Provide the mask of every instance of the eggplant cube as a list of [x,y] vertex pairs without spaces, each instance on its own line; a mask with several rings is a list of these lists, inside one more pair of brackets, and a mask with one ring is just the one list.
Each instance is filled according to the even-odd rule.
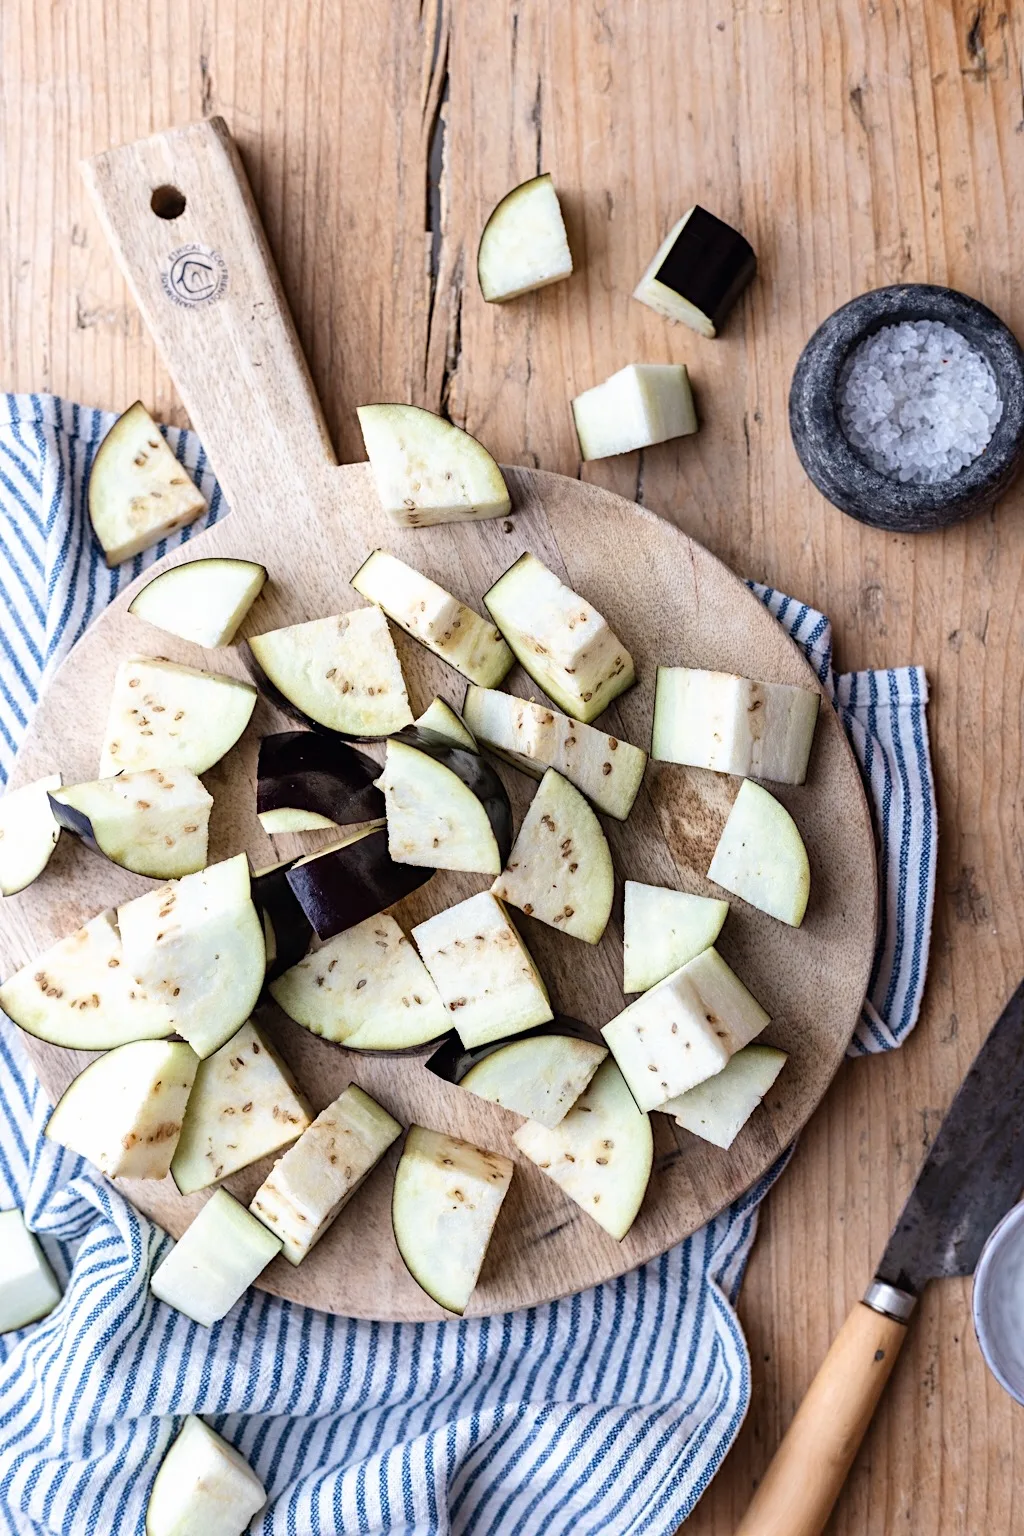
[[743,781],[718,843],[708,872],[709,878],[744,900],[790,926],[799,927],[805,915],[810,893],[810,868],[806,848],[791,814],[766,789],[750,780]]
[[379,608],[370,607],[251,636],[248,649],[256,664],[258,680],[282,706],[305,720],[350,737],[384,736],[411,723],[412,717],[401,667],[387,620]]
[[236,743],[250,720],[258,695],[251,685],[220,674],[206,672],[155,658],[132,658],[119,664],[98,771],[105,778],[125,771],[181,768],[200,775],[219,761]]
[[787,1059],[786,1053],[771,1047],[752,1044],[737,1051],[719,1074],[660,1107],[662,1112],[675,1116],[677,1124],[703,1139],[727,1150],[775,1081]]
[[129,612],[170,634],[207,648],[216,648],[230,644],[242,622],[267,580],[266,568],[254,562],[233,558],[209,557],[185,562],[153,578],[135,597],[129,607]]
[[573,399],[572,408],[581,457],[589,461],[633,451],[697,432],[698,424],[687,370],[684,365],[634,364],[625,367]]
[[224,1317],[282,1248],[282,1242],[224,1189],[216,1190],[150,1278],[150,1288],[155,1296],[207,1328]]
[[195,521],[206,510],[207,502],[174,455],[155,422],[139,401],[115,421],[96,454],[88,483],[88,506],[93,529],[104,551],[108,566],[113,567],[148,548],[175,530]]
[[295,1140],[310,1125],[311,1113],[290,1072],[264,1034],[250,1020],[218,1050],[200,1062],[170,1172],[180,1192],[186,1195],[211,1185]]
[[554,1024],[549,1031],[514,1040],[484,1054],[459,1080],[461,1088],[550,1129],[559,1124],[584,1091],[608,1052],[605,1047],[577,1036],[560,1034]]
[[388,853],[388,838],[383,820],[350,832],[328,847],[296,861],[287,872],[287,881],[319,939],[326,940],[397,903],[431,879],[434,870],[395,862]]
[[21,1209],[0,1210],[0,1334],[20,1329],[48,1315],[60,1301],[62,1293],[37,1240],[27,1227]]
[[48,863],[60,835],[60,827],[54,818],[48,794],[61,788],[60,774],[54,774],[7,793],[0,800],[0,896],[9,897],[23,890],[39,876]]
[[495,896],[560,931],[591,944],[599,943],[610,917],[614,894],[614,873],[610,851],[598,818],[581,793],[551,768],[545,774],[524,819],[505,868],[491,888]]
[[146,1536],[188,1536],[201,1532],[203,1536],[242,1536],[266,1501],[265,1489],[240,1453],[195,1416],[189,1416],[165,1456],[153,1484],[146,1511]]
[[511,508],[508,491],[497,463],[476,439],[450,422],[422,408],[403,404],[379,404],[359,407],[357,413],[374,480],[383,508],[394,523],[413,528],[452,522],[478,521],[507,515]]
[[553,1018],[546,988],[530,955],[500,902],[489,892],[482,892],[432,917],[412,930],[417,946],[464,1045],[473,1046],[516,1034]]
[[79,836],[89,846],[123,868],[152,878],[168,880],[201,870],[206,865],[209,821],[213,800],[198,777],[187,769],[151,769],[121,774],[53,791],[50,797],[54,814],[61,827]]
[[299,1139],[277,1163],[253,1199],[249,1209],[282,1240],[285,1259],[297,1266],[318,1242],[403,1129],[377,1102],[352,1083],[334,1102],[321,1112]]
[[[502,854],[489,811],[488,798],[476,792],[487,768],[474,756],[466,757],[467,774],[456,772],[461,757],[457,748],[438,755],[394,738],[388,741],[384,770],[377,782],[385,797],[389,855],[395,863],[497,875],[501,868]],[[492,770],[486,773],[489,788],[502,790]],[[505,803],[502,826],[511,826],[511,814]]]
[[489,302],[503,302],[562,280],[573,274],[573,265],[560,204],[550,173],[544,173],[519,185],[506,194],[491,212],[480,239],[477,261],[478,277],[484,299]]
[[656,760],[675,762],[723,773],[751,776],[793,784],[804,783],[819,710],[819,695],[815,690],[792,685],[755,682],[735,675],[697,669],[658,667],[655,704],[652,755]]
[[747,241],[733,228],[696,204],[682,216],[669,232],[640,281],[633,296],[669,320],[681,321],[708,339],[715,337],[732,307],[756,274],[756,255]]
[[187,1044],[143,1041],[123,1045],[92,1062],[68,1087],[49,1118],[45,1136],[90,1160],[101,1172],[112,1178],[160,1179],[166,1177],[179,1137],[187,1103],[199,1061]]
[[715,942],[724,924],[729,908],[727,902],[627,880],[625,884],[623,940],[624,976],[623,989],[628,993],[645,991],[688,962]]

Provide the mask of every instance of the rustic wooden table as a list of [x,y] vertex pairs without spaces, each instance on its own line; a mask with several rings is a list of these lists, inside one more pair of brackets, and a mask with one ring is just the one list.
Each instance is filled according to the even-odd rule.
[[[0,384],[122,409],[139,395],[165,420],[182,413],[89,210],[76,168],[79,157],[212,111],[225,115],[241,146],[341,459],[362,456],[352,405],[382,396],[444,406],[503,459],[577,472],[567,398],[632,359],[689,363],[704,420],[700,437],[585,469],[585,474],[668,515],[734,566],[819,605],[832,616],[842,668],[920,660],[928,669],[942,836],[933,956],[924,1016],[903,1051],[845,1066],[767,1207],[740,1307],[753,1355],[754,1401],[739,1444],[687,1527],[700,1536],[727,1536],[851,1300],[860,1292],[937,1123],[982,1036],[1024,968],[1024,793],[1021,700],[1024,677],[1024,523],[1020,490],[990,516],[940,535],[899,538],[859,527],[822,502],[800,472],[785,425],[788,381],[803,341],[834,305],[867,288],[899,280],[937,280],[979,296],[1024,336],[1023,6],[946,0],[908,7],[891,0],[671,0],[490,4],[426,1],[172,0],[0,0],[0,265]],[[968,1536],[1024,1530],[1024,1418],[987,1375],[971,1333],[968,1284],[949,1281],[930,1290],[830,1529],[837,1536]],[[761,276],[721,340],[706,344],[629,300],[631,288],[668,224],[696,198],[739,226],[758,250]],[[542,168],[554,172],[578,269],[572,281],[504,309],[482,303],[472,267],[483,214],[504,190]]]

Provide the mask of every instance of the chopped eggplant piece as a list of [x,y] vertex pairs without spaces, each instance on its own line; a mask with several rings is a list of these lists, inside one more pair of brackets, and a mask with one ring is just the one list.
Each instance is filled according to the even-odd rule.
[[351,825],[381,818],[384,814],[384,798],[374,782],[380,770],[376,761],[349,745],[323,733],[309,731],[288,731],[264,737],[260,744],[257,775],[257,816],[268,835]]
[[559,1185],[562,1190],[617,1240],[625,1238],[642,1204],[653,1162],[653,1137],[648,1116],[639,1111],[615,1062],[608,1060],[601,1065],[578,1102],[553,1129],[530,1121],[516,1130],[513,1139],[519,1150]]
[[284,1257],[297,1266],[317,1243],[402,1131],[402,1127],[380,1105],[353,1083],[323,1111],[274,1167],[249,1206],[252,1213],[282,1240]]
[[60,826],[54,819],[48,794],[61,788],[61,775],[54,774],[5,794],[0,801],[0,896],[9,897],[26,888],[40,875],[47,864],[60,835]]
[[786,1053],[771,1047],[752,1044],[735,1053],[721,1072],[682,1095],[660,1106],[661,1111],[675,1116],[677,1124],[703,1139],[727,1150],[775,1081],[787,1059]]
[[523,554],[485,595],[483,601],[523,667],[545,692],[572,717],[588,724],[635,681],[634,661],[602,616],[530,553]]
[[509,1041],[499,1040],[468,1051],[454,1037],[444,1043],[424,1065],[436,1075],[506,1109],[550,1128],[558,1124],[583,1092],[608,1052],[596,1032],[572,1020],[556,1018],[552,1024],[540,1026]]
[[478,441],[463,430],[420,407],[398,404],[380,404],[359,407],[357,413],[377,492],[387,515],[400,526],[415,528],[450,522],[475,521],[506,516],[512,510],[509,494],[497,463]]
[[629,993],[646,991],[716,942],[729,910],[727,902],[627,880],[625,884],[623,944],[624,968],[624,991]]
[[129,871],[159,879],[172,879],[201,870],[206,865],[209,821],[213,799],[196,775],[185,768],[150,769],[126,773],[53,791],[49,794],[53,815],[61,827],[80,837],[87,846]]
[[755,682],[735,675],[697,669],[658,667],[651,757],[720,772],[796,784],[804,783],[819,710],[819,694],[814,690],[792,685]]
[[225,675],[198,670],[157,658],[140,658],[123,661],[118,668],[99,768],[101,778],[122,772],[158,768],[168,772],[178,767],[202,775],[233,747],[249,723],[257,697],[255,687]]
[[175,530],[194,522],[206,509],[206,500],[175,456],[154,421],[140,401],[135,403],[113,424],[96,453],[88,482],[88,507],[93,530],[104,551],[108,566],[114,567],[160,541]]
[[541,778],[546,768],[553,768],[584,794],[598,810],[623,821],[628,817],[643,778],[648,755],[640,749],[545,706],[503,692],[469,686],[464,705],[466,720],[480,742],[494,753],[534,777]]
[[581,793],[551,768],[545,774],[530,805],[504,869],[491,888],[495,896],[560,931],[591,944],[598,944],[609,921],[614,895],[614,874],[610,850],[597,817]]
[[242,1536],[266,1501],[265,1489],[240,1453],[195,1416],[189,1416],[165,1456],[152,1487],[146,1511],[145,1536],[190,1536],[201,1531],[202,1536]]
[[27,1227],[21,1209],[13,1208],[0,1211],[0,1334],[19,1330],[48,1315],[61,1300],[62,1292],[37,1240]]
[[421,731],[428,731],[442,739],[448,744],[471,752],[477,752],[477,742],[463,719],[456,710],[442,699],[436,697],[424,712],[415,722],[415,726]]
[[252,636],[247,646],[253,672],[262,691],[281,709],[304,722],[359,740],[385,736],[411,723],[412,717],[401,667],[387,620],[379,608],[371,607]]
[[515,187],[503,197],[490,214],[480,239],[477,257],[477,271],[483,297],[487,302],[503,302],[563,280],[572,274],[573,265],[559,200],[550,173],[544,173]]
[[733,1054],[751,1041],[769,1023],[769,1017],[713,947],[709,948],[645,993],[601,1030],[640,1109],[655,1109],[721,1071]]
[[427,882],[435,871],[394,862],[388,851],[388,835],[383,823],[374,823],[346,835],[330,846],[296,861],[288,872],[286,879],[320,940],[327,940],[392,906]]
[[507,794],[496,772],[476,754],[450,747],[413,728],[388,741],[384,770],[377,782],[385,796],[390,857],[397,863],[497,875],[512,843],[512,814]]
[[207,648],[215,648],[229,645],[267,580],[267,568],[254,562],[234,558],[208,557],[189,561],[162,572],[141,589],[129,606],[129,612],[170,634]]
[[418,1125],[411,1127],[396,1171],[392,1207],[393,1228],[399,1252],[412,1277],[429,1296],[448,1311],[462,1315],[475,1288],[500,1209],[511,1182],[514,1164],[507,1158]]
[[457,598],[413,568],[383,550],[375,550],[352,576],[351,585],[421,644],[473,682],[492,688],[501,682],[514,664],[514,656],[496,628]]
[[544,981],[501,903],[489,892],[482,892],[432,917],[413,930],[413,938],[464,1045],[470,1047],[517,1034],[554,1018]]
[[289,859],[251,873],[251,894],[262,921],[266,953],[266,968],[265,981],[269,982],[294,965],[307,954],[313,935],[312,926],[287,880],[287,873],[296,861]]
[[634,297],[671,321],[681,321],[706,338],[715,338],[731,308],[756,275],[756,255],[743,235],[696,204],[672,227],[634,292]]
[[187,1103],[199,1062],[188,1044],[148,1040],[122,1045],[93,1061],[66,1089],[45,1127],[45,1136],[86,1158],[110,1178],[163,1179],[167,1174],[178,1142]]
[[352,1050],[401,1051],[423,1046],[441,1037],[450,1027],[450,1019],[425,966],[394,918],[382,912],[340,933],[273,982],[270,991],[276,1002],[293,1020],[314,1033]]
[[573,399],[572,408],[581,457],[586,462],[637,450],[697,432],[698,424],[687,369],[684,365],[634,364],[622,368],[602,383],[587,390]]
[[169,1009],[134,979],[125,960],[114,911],[108,909],[31,961],[0,987],[0,1006],[17,1025],[36,1038],[75,1050],[104,1051],[133,1041],[163,1038],[173,1033],[175,1026]]
[[151,1276],[150,1289],[156,1297],[207,1328],[224,1317],[282,1248],[282,1242],[225,1190],[217,1189]]
[[133,978],[155,1000],[166,1004],[175,1031],[184,1037],[199,1057],[204,1059],[230,1038],[249,1016],[259,996],[266,968],[262,925],[251,897],[249,873],[245,855],[238,856],[163,886],[119,907],[118,916],[125,962]]
[[709,878],[745,901],[794,928],[801,926],[810,895],[810,868],[806,848],[791,814],[763,787],[747,779],[741,785],[709,868]]
[[225,1044],[199,1064],[176,1152],[171,1164],[171,1176],[184,1196],[210,1185],[293,1142],[310,1124],[312,1114],[292,1075],[263,1032],[249,1021]]

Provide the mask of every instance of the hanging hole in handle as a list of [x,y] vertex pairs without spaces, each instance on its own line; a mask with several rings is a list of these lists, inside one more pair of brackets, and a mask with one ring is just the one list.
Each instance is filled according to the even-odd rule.
[[152,192],[150,203],[152,211],[159,217],[168,221],[177,219],[184,213],[186,206],[186,199],[183,193],[177,188],[171,185],[161,185]]

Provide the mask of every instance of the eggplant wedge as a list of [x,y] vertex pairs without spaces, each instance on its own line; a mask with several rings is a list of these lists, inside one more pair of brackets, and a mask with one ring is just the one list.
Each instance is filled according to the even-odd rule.
[[810,868],[806,848],[791,814],[766,789],[750,780],[743,781],[715,851],[708,873],[710,879],[740,898],[790,926],[799,927],[805,915],[810,893]]
[[232,1036],[250,1014],[260,994],[265,974],[265,950],[262,925],[252,900],[247,860],[243,854],[158,888],[119,907],[118,916],[125,961],[132,976],[150,996],[168,1008],[175,1031],[185,1038],[200,1058],[208,1056]]
[[282,1240],[284,1258],[297,1266],[317,1243],[403,1130],[401,1125],[356,1085],[351,1083],[335,1101],[324,1109],[297,1141],[276,1164],[250,1203],[250,1211]]
[[127,966],[114,911],[108,909],[37,957],[0,986],[0,1007],[25,1032],[55,1045],[83,1051],[106,1051],[133,1041],[165,1038],[174,1033],[175,1025],[169,1009],[138,983]]
[[483,602],[522,666],[558,707],[574,718],[588,724],[635,681],[633,658],[602,616],[531,553],[524,553],[485,594]]
[[429,734],[414,728],[388,740],[383,773],[377,782],[385,798],[389,853],[396,863],[498,875],[512,845],[512,812],[505,789],[494,769],[476,754],[448,746]]
[[257,697],[255,687],[222,674],[202,671],[157,658],[136,657],[123,662],[118,667],[98,772],[103,779],[119,773],[156,768],[166,771],[179,767],[201,775],[219,761],[238,741],[249,722]]
[[142,769],[49,792],[54,819],[64,829],[79,837],[89,848],[131,872],[159,879],[172,879],[201,870],[206,865],[209,822],[213,799],[197,776],[187,769]]
[[415,927],[412,936],[464,1046],[472,1047],[517,1034],[554,1018],[547,991],[538,969],[501,903],[487,890],[445,910]]
[[250,1020],[219,1049],[199,1063],[170,1172],[177,1187],[184,1196],[203,1189],[291,1143],[309,1126],[312,1116],[308,1103],[298,1090],[292,1075],[263,1032]]
[[720,772],[793,784],[804,783],[821,700],[815,690],[787,684],[762,683],[731,674],[680,667],[658,667],[652,745],[652,758]]
[[379,608],[369,607],[252,636],[245,647],[250,668],[261,691],[277,706],[300,721],[355,739],[373,739],[385,736],[413,722],[404,677],[387,620]]
[[268,835],[358,824],[383,817],[385,808],[383,795],[374,785],[380,766],[366,754],[323,733],[308,731],[287,731],[264,737],[260,744],[257,773],[257,816]]
[[413,722],[420,731],[428,731],[437,736],[447,744],[472,752],[478,751],[477,742],[462,716],[442,698],[435,698],[423,713]]
[[144,586],[129,605],[129,612],[168,633],[207,648],[228,646],[267,581],[266,567],[252,561],[222,557],[207,557],[186,562],[161,573]]
[[477,271],[483,297],[488,302],[503,302],[563,280],[572,274],[573,264],[559,200],[550,174],[545,172],[517,186],[501,199],[489,216],[480,239],[477,257]]
[[731,308],[756,275],[757,261],[753,250],[742,234],[698,205],[693,206],[672,227],[634,291],[634,297],[670,321],[680,321],[707,339],[715,338]]
[[274,999],[289,1017],[315,1034],[351,1049],[384,1052],[411,1050],[436,1041],[450,1029],[451,1021],[431,977],[408,937],[390,915],[381,913],[341,932],[274,981],[269,989]]
[[288,882],[287,873],[296,861],[289,859],[251,873],[251,895],[262,921],[266,954],[265,982],[269,982],[294,965],[306,955],[313,937],[313,928]]
[[423,1291],[448,1311],[462,1316],[475,1288],[500,1210],[513,1176],[513,1163],[507,1158],[418,1125],[410,1128],[396,1172],[392,1204],[392,1222],[397,1245],[406,1268]]
[[499,1040],[467,1051],[455,1036],[444,1043],[424,1065],[438,1076],[523,1117],[551,1128],[558,1124],[579,1097],[608,1053],[597,1032],[574,1020],[557,1017],[551,1024],[543,1025],[510,1040]]
[[594,945],[600,941],[610,917],[614,895],[614,873],[610,851],[598,818],[582,794],[551,768],[545,774],[530,805],[504,869],[491,888],[495,896],[564,933]]
[[176,1148],[199,1060],[187,1044],[161,1041],[139,1041],[117,1047],[91,1063],[68,1087],[46,1123],[45,1136],[86,1158],[110,1178],[163,1179],[167,1174]]
[[348,834],[328,847],[296,861],[287,874],[288,883],[321,942],[327,940],[390,907],[425,884],[435,872],[431,869],[396,863],[388,852],[388,835],[383,823],[374,823]]
[[54,818],[49,799],[50,793],[61,789],[61,775],[53,774],[6,794],[0,800],[0,896],[9,897],[27,888],[45,870],[60,835],[60,827]]
[[61,1300],[62,1293],[38,1241],[26,1225],[22,1210],[17,1207],[0,1211],[0,1335],[21,1329],[50,1314]]
[[625,1238],[642,1204],[653,1162],[653,1138],[649,1117],[639,1110],[615,1062],[607,1059],[598,1069],[582,1096],[553,1129],[530,1121],[520,1127],[512,1136],[516,1146],[616,1240]]
[[730,908],[727,902],[628,880],[625,884],[623,937],[624,991],[631,994],[646,991],[716,942]]
[[195,521],[207,508],[206,500],[175,456],[152,417],[139,401],[118,418],[100,445],[93,462],[88,485],[88,508],[93,530],[104,551],[108,566],[114,567],[167,537],[170,533]]
[[697,432],[698,424],[687,370],[684,365],[654,364],[631,364],[572,399],[572,410],[581,459],[591,461],[634,451]]
[[266,1503],[266,1490],[239,1452],[197,1417],[189,1415],[161,1463],[148,1500],[145,1519],[145,1536],[187,1536],[191,1532],[203,1532],[205,1536],[234,1536],[249,1529],[250,1522]]
[[150,1288],[153,1295],[206,1328],[221,1320],[282,1249],[282,1242],[224,1189],[216,1190],[150,1277]]
[[431,412],[412,405],[380,404],[359,407],[357,413],[374,481],[383,509],[394,523],[410,528],[507,516],[511,509],[509,494],[497,463],[480,443],[463,430]]
[[423,574],[379,548],[366,559],[351,580],[351,585],[368,601],[376,604],[391,619],[426,648],[472,682],[495,688],[514,665],[514,656],[495,626]]
[[661,1106],[662,1112],[675,1116],[677,1124],[703,1139],[727,1150],[774,1083],[787,1059],[786,1053],[771,1047],[751,1044],[736,1052],[721,1072],[682,1095]]

